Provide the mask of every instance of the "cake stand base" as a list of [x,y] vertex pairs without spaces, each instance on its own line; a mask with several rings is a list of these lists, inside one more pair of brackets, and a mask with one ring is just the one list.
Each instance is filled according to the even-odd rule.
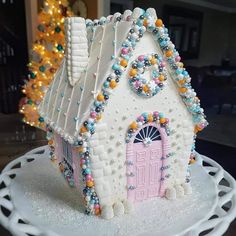
[[51,236],[66,235],[70,236],[87,235],[106,236],[121,235],[159,235],[163,236],[186,235],[222,235],[227,229],[230,223],[236,217],[236,186],[235,181],[220,165],[209,158],[199,154],[196,163],[190,166],[192,181],[193,194],[172,201],[158,198],[140,203],[135,205],[135,213],[114,218],[108,221],[98,217],[85,215],[78,190],[68,186],[58,169],[54,167],[49,159],[49,152],[46,146],[31,151],[7,165],[0,176],[0,223],[14,235],[20,236],[33,235],[46,235]]

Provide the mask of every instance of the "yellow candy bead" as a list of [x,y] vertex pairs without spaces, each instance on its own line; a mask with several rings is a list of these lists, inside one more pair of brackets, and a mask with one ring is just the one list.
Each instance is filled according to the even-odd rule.
[[173,55],[173,51],[169,50],[168,49],[165,53],[166,57],[171,57]]
[[62,173],[64,170],[64,166],[62,165],[60,165],[59,168]]
[[115,80],[111,80],[110,85],[110,86],[113,90],[117,85],[116,81]]
[[136,130],[138,126],[136,122],[132,122],[130,125],[130,128],[135,130],[135,128]]
[[98,94],[97,99],[99,101],[104,101],[104,96],[102,94]]
[[96,116],[96,120],[100,120],[102,117],[101,113],[100,115],[98,115]]
[[163,25],[163,23],[161,19],[157,19],[155,23],[156,26],[158,27],[162,27]]
[[92,181],[88,181],[87,183],[86,181],[86,186],[91,187],[95,186],[94,185],[94,182]]
[[148,25],[148,20],[145,18],[143,22],[143,26],[147,27]]
[[184,67],[184,64],[181,62],[180,63],[179,61],[178,66],[182,68]]
[[153,117],[154,116],[150,115],[148,117],[148,122],[153,122]]
[[143,90],[146,94],[149,90],[148,86],[146,85],[144,85]]
[[48,144],[51,145],[54,143],[52,139],[48,141]]
[[125,59],[122,59],[120,63],[121,66],[126,67],[127,67],[128,63]]
[[82,147],[75,147],[75,151],[76,153],[80,153],[84,151],[84,148]]
[[95,209],[95,215],[100,215],[101,213],[100,209]]
[[180,80],[177,82],[181,85],[182,85],[187,81],[184,79]]
[[152,57],[150,61],[150,62],[152,65],[156,64],[157,60],[156,59]]
[[166,122],[166,119],[164,118],[160,118],[160,123],[162,124]]
[[83,126],[82,126],[80,130],[81,133],[83,133],[87,132],[87,128]]
[[180,93],[186,93],[187,92],[187,88],[183,87],[180,87],[179,89]]
[[129,75],[133,77],[137,75],[137,70],[136,69],[132,69],[129,71]]
[[194,129],[194,132],[197,133],[202,130],[202,128],[196,125]]
[[164,75],[160,75],[159,78],[160,81],[164,81],[165,79]]

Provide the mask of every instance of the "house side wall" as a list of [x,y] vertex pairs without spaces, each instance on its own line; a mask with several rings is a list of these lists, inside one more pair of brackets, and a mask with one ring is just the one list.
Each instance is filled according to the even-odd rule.
[[57,159],[58,164],[59,163],[63,160],[62,151],[62,144],[60,135],[58,135],[58,134],[54,132],[54,136],[55,148],[55,155]]
[[[98,125],[100,130],[96,129],[95,141],[96,148],[92,142],[90,144],[93,150],[91,160],[92,163],[95,159],[99,167],[94,165],[92,171],[95,181],[96,190],[101,202],[101,206],[107,205],[111,205],[119,201],[126,200],[127,196],[126,158],[126,148],[125,137],[129,126],[138,116],[144,112],[152,112],[154,111],[163,112],[170,121],[170,129],[173,131],[169,137],[170,149],[175,155],[169,158],[166,164],[170,166],[167,172],[171,177],[165,179],[165,186],[168,188],[185,182],[189,158],[193,141],[194,132],[192,116],[187,110],[179,94],[168,68],[168,78],[162,91],[153,97],[149,98],[144,98],[137,95],[130,89],[128,82],[128,75],[129,67],[120,80],[119,86],[114,91],[104,112],[102,123]],[[139,55],[157,52],[160,55],[162,55],[158,46],[152,38],[151,34],[146,33],[137,45],[130,62],[136,59]],[[103,139],[100,141],[100,133],[102,133]],[[104,176],[105,168],[107,175]]]
[[81,185],[82,186],[80,181],[81,177],[81,169],[79,164],[79,160],[78,153],[75,151],[76,150],[72,148],[73,165],[74,175],[74,179],[75,185],[76,187],[81,189]]

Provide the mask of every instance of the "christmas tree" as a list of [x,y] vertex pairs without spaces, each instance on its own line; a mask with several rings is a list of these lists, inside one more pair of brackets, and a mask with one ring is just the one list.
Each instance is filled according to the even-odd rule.
[[39,22],[37,28],[35,44],[33,44],[31,60],[28,66],[29,70],[28,78],[23,87],[22,91],[25,95],[25,97],[21,99],[19,106],[20,106],[20,111],[24,116],[23,121],[32,126],[39,127],[44,129],[44,120],[38,113],[37,108],[43,97],[47,88],[51,82],[54,74],[59,66],[64,55],[65,44],[64,29],[64,23],[65,17],[71,16],[72,14],[68,7],[68,0],[45,0],[43,8],[39,14]]

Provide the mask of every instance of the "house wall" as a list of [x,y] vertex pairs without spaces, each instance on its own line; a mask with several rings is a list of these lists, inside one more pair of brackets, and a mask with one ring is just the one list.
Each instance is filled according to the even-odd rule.
[[163,12],[163,8],[165,5],[176,6],[198,11],[202,12],[204,14],[203,18],[200,49],[199,58],[190,60],[183,59],[186,65],[199,66],[216,65],[220,65],[222,58],[227,57],[231,59],[232,65],[236,65],[236,58],[235,49],[235,43],[233,43],[234,37],[236,34],[236,25],[232,22],[235,22],[236,18],[235,14],[232,14],[225,12],[203,7],[189,4],[184,2],[172,0],[164,1],[166,0],[151,1],[153,0],[135,0],[134,3],[135,7],[140,7],[145,9],[149,7],[155,8],[159,17],[164,18]]
[[[126,200],[127,196],[126,158],[126,143],[125,141],[126,133],[131,122],[144,112],[151,112],[156,111],[163,112],[170,121],[170,127],[173,132],[168,139],[171,146],[171,151],[177,153],[174,157],[169,159],[167,165],[171,165],[167,172],[172,176],[165,182],[166,187],[170,187],[174,185],[184,183],[193,139],[193,126],[192,117],[186,108],[169,73],[165,88],[158,94],[151,98],[142,98],[135,94],[130,88],[127,79],[127,74],[128,70],[123,74],[118,87],[114,91],[105,110],[102,121],[96,128],[96,132],[92,139],[90,145],[92,150],[92,155],[91,159],[92,165],[92,174],[95,180],[95,187],[102,206],[107,205],[111,205],[118,201]],[[161,54],[160,50],[150,34],[147,32],[137,45],[132,58],[131,62],[142,54],[157,52]],[[106,74],[110,72],[109,67]]]
[[62,143],[60,135],[58,135],[58,134],[54,132],[54,138],[55,146],[54,144],[55,148],[55,155],[58,163],[59,163],[63,160],[62,153]]
[[[71,147],[72,151],[73,168],[74,174],[73,173],[74,178],[75,186],[81,190],[81,185],[82,187],[81,181],[82,183],[81,176],[81,168],[80,168],[78,155],[75,150]],[[55,132],[54,133],[55,151],[55,155],[57,159],[57,162],[58,164],[63,161],[64,157],[63,155],[62,138],[60,135]],[[68,145],[70,145],[69,143]]]

